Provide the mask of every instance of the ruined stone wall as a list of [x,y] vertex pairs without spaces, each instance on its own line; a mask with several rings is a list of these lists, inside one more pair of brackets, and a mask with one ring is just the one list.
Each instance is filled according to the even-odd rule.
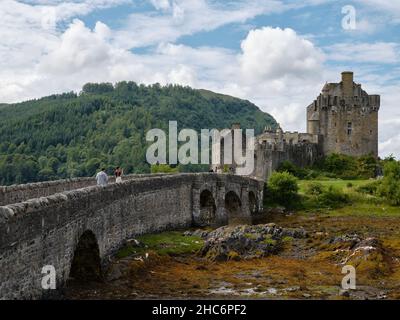
[[[55,267],[57,278],[57,288],[62,288],[68,278],[75,249],[82,234],[89,229],[97,238],[102,264],[106,264],[109,258],[128,239],[141,234],[192,226],[193,214],[199,207],[199,192],[205,188],[222,191],[216,201],[217,206],[222,206],[226,191],[233,190],[241,197],[243,209],[247,213],[248,191],[259,192],[258,195],[262,198],[262,183],[253,179],[228,175],[206,174],[179,174],[127,180],[120,184],[110,184],[104,187],[91,186],[77,190],[67,191],[49,196],[0,207],[0,299],[29,299],[42,297],[49,292],[41,289],[42,266],[51,265]],[[223,215],[223,207],[217,208]]]

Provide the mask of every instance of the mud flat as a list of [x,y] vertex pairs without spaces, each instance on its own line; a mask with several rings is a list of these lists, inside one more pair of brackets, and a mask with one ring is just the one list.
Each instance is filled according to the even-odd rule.
[[[400,299],[400,211],[398,216],[368,215],[361,217],[357,215],[332,215],[325,213],[300,213],[290,214],[283,212],[265,215],[258,220],[256,224],[274,226],[282,231],[278,238],[269,231],[261,236],[251,226],[238,226],[243,229],[241,244],[238,248],[231,242],[226,255],[206,254],[215,251],[207,249],[207,235],[217,233],[211,230],[186,231],[144,236],[124,247],[105,275],[104,281],[83,284],[71,282],[66,289],[65,294],[66,299],[112,299],[175,298],[179,299],[196,298],[218,299],[222,298],[277,299]],[[341,290],[342,270],[343,265],[353,265],[356,270],[356,290]],[[243,246],[258,238],[258,246],[252,252],[252,256],[244,256]],[[304,234],[295,233],[300,230],[304,230]],[[216,256],[224,258],[216,260]],[[264,254],[258,250],[264,250]]]

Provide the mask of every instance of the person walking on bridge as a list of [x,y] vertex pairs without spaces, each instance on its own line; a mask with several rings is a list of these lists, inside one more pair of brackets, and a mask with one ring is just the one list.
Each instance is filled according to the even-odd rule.
[[115,173],[116,183],[121,183],[122,181],[123,170],[119,167],[118,166],[115,170],[114,175]]
[[108,182],[108,176],[106,172],[105,173],[105,168],[102,168],[100,172],[96,174],[97,185],[100,186],[106,186]]

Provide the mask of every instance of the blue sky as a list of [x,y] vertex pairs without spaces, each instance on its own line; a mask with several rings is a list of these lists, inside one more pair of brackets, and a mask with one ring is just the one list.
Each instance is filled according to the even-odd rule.
[[[338,82],[342,70],[354,70],[356,82],[362,83],[367,92],[382,95],[382,106],[380,116],[380,152],[382,156],[393,153],[400,157],[400,89],[400,0],[307,0],[303,1],[285,0],[236,0],[230,1],[208,0],[1,0],[0,5],[0,102],[13,102],[71,90],[79,91],[83,84],[88,82],[132,80],[143,83],[175,83],[213,90],[253,101],[263,110],[272,114],[286,130],[305,131],[305,107],[317,96],[325,81]],[[355,11],[355,29],[345,30],[342,26],[342,7],[351,5]]]

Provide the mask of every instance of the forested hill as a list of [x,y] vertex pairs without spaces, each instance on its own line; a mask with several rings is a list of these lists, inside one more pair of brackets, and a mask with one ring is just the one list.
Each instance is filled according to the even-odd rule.
[[192,128],[196,130],[216,128],[230,128],[232,123],[240,122],[242,128],[254,128],[258,134],[267,125],[276,126],[276,121],[250,102],[204,90],[196,90],[183,86],[138,85],[133,82],[122,82],[115,85],[109,84],[86,84],[79,95],[71,92],[16,104],[0,106],[0,185],[82,176],[93,176],[101,165],[110,169],[118,165],[123,167],[126,173],[140,173],[149,172],[149,166],[145,160],[146,149],[149,144],[145,141],[145,135],[148,130],[154,128],[167,129],[169,120],[176,120],[179,128]]

